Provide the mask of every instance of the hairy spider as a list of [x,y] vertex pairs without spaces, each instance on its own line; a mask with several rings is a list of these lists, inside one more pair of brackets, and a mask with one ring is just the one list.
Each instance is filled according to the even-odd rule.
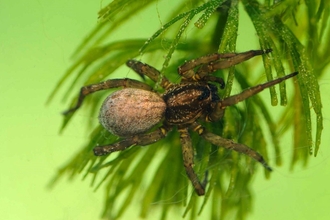
[[[242,101],[269,87],[279,83],[298,74],[297,71],[288,75],[247,89],[238,94],[223,99],[219,98],[216,83],[223,89],[225,84],[222,78],[209,75],[214,71],[230,67],[258,55],[269,53],[271,49],[265,50],[253,50],[241,53],[210,54],[187,62],[178,68],[178,72],[181,76],[181,83],[173,84],[156,69],[148,65],[135,60],[129,60],[126,64],[137,73],[148,76],[151,80],[158,82],[165,91],[162,95],[154,92],[152,87],[139,81],[127,78],[123,79],[114,79],[87,86],[81,88],[77,104],[63,114],[74,113],[81,105],[86,95],[102,90],[119,87],[124,88],[111,94],[104,102],[100,110],[99,119],[101,124],[112,133],[123,138],[117,142],[102,146],[94,147],[94,155],[99,156],[106,155],[116,151],[120,151],[135,145],[145,146],[164,138],[173,127],[177,126],[182,146],[183,162],[186,172],[197,194],[205,195],[205,183],[201,183],[193,169],[194,159],[194,152],[189,131],[197,132],[203,138],[212,144],[245,154],[259,162],[267,169],[271,171],[270,167],[259,153],[245,145],[240,143],[236,143],[232,140],[223,138],[206,130],[198,121],[214,122],[222,118],[226,107]],[[162,121],[162,125],[150,132],[148,131]]]

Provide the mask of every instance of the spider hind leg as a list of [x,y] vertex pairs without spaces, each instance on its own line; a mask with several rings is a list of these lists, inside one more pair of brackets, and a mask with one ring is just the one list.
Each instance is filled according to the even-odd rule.
[[126,88],[135,88],[150,91],[152,90],[152,87],[139,81],[127,78],[123,79],[112,79],[108,80],[98,83],[85,86],[80,89],[80,91],[76,105],[62,113],[64,115],[68,115],[73,113],[80,108],[86,96],[99,91],[104,90],[121,87]]
[[98,146],[93,149],[95,157],[96,156],[103,156],[117,151],[121,151],[126,149],[132,146],[138,145],[141,146],[145,146],[156,142],[165,137],[170,128],[161,127],[150,133],[135,135],[127,138],[115,143],[109,145],[99,146]]
[[145,75],[147,76],[156,83],[158,83],[159,82],[161,87],[165,89],[171,86],[172,85],[168,79],[164,76],[156,69],[153,67],[149,65],[136,60],[128,60],[126,63],[126,65],[137,73],[141,76]]

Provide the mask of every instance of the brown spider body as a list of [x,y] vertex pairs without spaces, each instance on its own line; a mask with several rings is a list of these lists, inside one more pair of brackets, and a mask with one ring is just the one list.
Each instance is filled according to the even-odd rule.
[[188,83],[176,85],[172,86],[163,96],[163,98],[166,104],[165,120],[169,125],[173,125],[186,126],[191,124],[196,121],[199,117],[209,110],[212,102],[220,100],[217,94],[217,90],[216,85],[199,82],[191,82],[193,83]]
[[[94,148],[94,154],[98,156],[107,155],[113,152],[124,150],[129,147],[137,145],[144,146],[156,142],[164,137],[175,125],[179,130],[182,149],[183,163],[188,177],[198,195],[205,195],[206,180],[202,184],[193,169],[194,159],[194,151],[192,142],[189,132],[196,132],[207,141],[215,145],[242,153],[254,159],[260,163],[267,169],[271,171],[270,167],[259,153],[244,144],[227,139],[208,131],[199,124],[199,120],[210,122],[221,120],[224,114],[225,108],[238,103],[260,92],[266,88],[273,86],[298,74],[297,72],[282,77],[247,89],[238,94],[221,99],[219,98],[216,84],[224,88],[224,80],[211,75],[214,71],[232,66],[258,55],[270,53],[271,49],[265,50],[253,50],[241,53],[211,54],[187,62],[178,68],[178,73],[182,76],[181,83],[173,84],[157,70],[149,65],[133,60],[129,60],[126,65],[141,75],[145,75],[165,89],[163,95],[152,91],[152,87],[139,81],[131,79],[114,79],[83,87],[81,89],[77,104],[63,114],[74,113],[81,105],[85,97],[90,94],[98,91],[112,88],[123,87],[124,89],[118,91],[109,96],[102,105],[99,118],[102,125],[112,133],[124,138],[114,143]],[[150,132],[148,131],[162,121],[162,125]]]

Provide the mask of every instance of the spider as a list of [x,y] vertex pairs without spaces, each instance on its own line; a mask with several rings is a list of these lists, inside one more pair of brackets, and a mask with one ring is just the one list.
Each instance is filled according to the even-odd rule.
[[249,59],[255,56],[270,53],[271,49],[264,50],[253,50],[241,53],[226,53],[222,54],[216,53],[200,57],[186,62],[178,68],[178,72],[181,76],[181,82],[177,84],[172,83],[157,70],[153,67],[136,60],[128,60],[126,64],[137,73],[148,77],[162,87],[166,91],[161,94],[154,91],[152,87],[142,82],[128,78],[120,79],[112,79],[92,85],[85,86],[81,88],[77,103],[74,107],[64,112],[65,115],[71,114],[80,108],[85,97],[97,91],[120,87],[124,88],[117,91],[108,96],[102,105],[99,116],[99,121],[107,130],[122,138],[118,141],[104,146],[98,146],[93,149],[95,156],[102,156],[117,151],[122,151],[129,147],[137,145],[142,146],[148,145],[158,141],[166,136],[169,131],[176,126],[179,133],[182,147],[183,164],[187,174],[196,192],[200,196],[205,194],[206,181],[201,182],[193,169],[194,161],[194,153],[192,141],[189,132],[196,132],[207,141],[215,145],[247,155],[262,164],[269,171],[273,170],[258,152],[241,143],[237,143],[230,139],[226,139],[207,130],[199,123],[200,121],[213,122],[220,120],[223,116],[226,107],[236,104],[256,94],[269,87],[295,76],[299,72],[295,72],[285,76],[247,89],[238,94],[222,99],[218,94],[217,84],[222,90],[225,86],[224,80],[210,74],[220,69],[225,69]]

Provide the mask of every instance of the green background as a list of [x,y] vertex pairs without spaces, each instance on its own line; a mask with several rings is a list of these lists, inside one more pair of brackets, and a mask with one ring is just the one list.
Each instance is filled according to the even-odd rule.
[[[1,167],[0,186],[0,219],[81,219],[99,219],[103,202],[102,189],[94,193],[88,181],[75,180],[71,182],[64,178],[51,191],[47,186],[59,167],[78,151],[88,139],[89,131],[82,127],[79,120],[84,119],[84,115],[80,115],[72,121],[63,134],[59,135],[59,130],[62,119],[60,113],[66,107],[61,101],[61,95],[56,96],[50,105],[45,105],[47,98],[57,82],[71,63],[70,56],[76,47],[97,22],[97,11],[106,4],[101,1],[49,1],[45,0],[17,1],[8,1],[0,0],[0,7],[0,129],[0,163]],[[310,160],[307,168],[297,166],[293,172],[289,171],[289,160],[291,156],[291,136],[289,132],[280,144],[287,147],[288,151],[283,151],[284,166],[276,167],[269,180],[264,179],[262,172],[257,173],[253,186],[254,196],[254,210],[248,219],[329,219],[330,183],[330,165],[329,135],[330,104],[328,100],[330,92],[328,75],[319,81],[323,100],[324,124],[323,138],[318,156]],[[150,23],[144,28],[141,24],[155,15],[141,15],[136,18],[139,24],[136,29],[122,30],[113,38],[150,36],[159,26],[159,21],[155,20],[155,30]],[[129,209],[125,216],[137,220],[138,206]],[[149,214],[150,219],[157,218],[157,209]],[[124,69],[125,78],[135,74]],[[156,16],[159,9],[154,6],[153,10]],[[246,44],[243,49],[255,49]],[[284,107],[274,107],[275,112]],[[241,30],[240,39],[244,41]]]

